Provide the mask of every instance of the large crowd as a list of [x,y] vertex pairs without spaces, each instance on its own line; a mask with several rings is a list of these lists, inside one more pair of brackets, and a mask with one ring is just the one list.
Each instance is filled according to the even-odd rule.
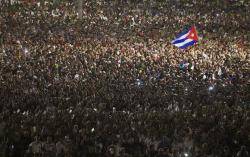
[[[217,0],[212,1],[200,0],[170,0],[166,1],[138,0],[101,0],[91,1],[83,0],[80,9],[74,1],[45,0],[41,1],[24,0],[14,1],[10,4],[6,1],[1,1],[0,6],[0,157],[125,157],[249,157],[250,147],[250,26],[250,4],[248,0]],[[180,31],[193,25],[198,29],[199,40],[196,45],[183,50],[173,46],[171,42]]]

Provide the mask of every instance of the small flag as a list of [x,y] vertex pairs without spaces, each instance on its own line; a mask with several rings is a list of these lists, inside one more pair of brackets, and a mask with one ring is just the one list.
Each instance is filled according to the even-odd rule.
[[176,39],[172,41],[172,45],[173,44],[178,47],[182,49],[184,49],[188,47],[193,45],[198,42],[198,37],[197,32],[195,26],[192,26],[189,30],[185,31],[179,35]]

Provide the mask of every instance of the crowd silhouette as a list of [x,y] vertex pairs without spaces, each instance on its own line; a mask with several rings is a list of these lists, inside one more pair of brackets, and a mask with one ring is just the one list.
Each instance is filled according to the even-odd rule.
[[[26,156],[43,157],[149,157],[249,157],[250,143],[250,53],[249,39],[250,5],[248,0],[234,1],[177,0],[161,1],[118,0],[110,1],[101,0],[91,1],[83,1],[81,17],[77,11],[77,7],[75,1],[16,1],[11,4],[4,1],[0,4],[0,148],[0,157],[22,157]],[[182,50],[174,46],[170,43],[182,29],[187,29],[194,24],[198,30],[199,40],[195,46]]]

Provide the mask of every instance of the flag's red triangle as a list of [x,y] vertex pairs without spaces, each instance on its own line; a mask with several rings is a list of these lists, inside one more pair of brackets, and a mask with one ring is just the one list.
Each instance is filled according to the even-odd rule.
[[198,41],[198,37],[197,32],[195,26],[192,26],[191,30],[190,31],[188,36],[187,37],[187,38],[192,39],[196,41]]

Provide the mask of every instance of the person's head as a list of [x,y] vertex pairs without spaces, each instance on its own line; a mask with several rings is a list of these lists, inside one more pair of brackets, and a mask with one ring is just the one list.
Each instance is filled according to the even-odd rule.
[[115,154],[115,150],[114,147],[111,147],[108,149],[109,153],[109,154],[114,155]]
[[159,148],[158,151],[159,154],[163,154],[164,153],[164,149],[163,148]]
[[169,154],[170,152],[170,151],[169,147],[165,147],[163,151],[164,151],[164,154]]
[[150,150],[153,151],[155,150],[154,145],[150,145]]
[[241,146],[241,150],[244,151],[246,150],[246,146]]
[[77,131],[78,129],[78,125],[74,125],[74,130]]
[[225,146],[224,149],[224,153],[229,153],[229,151],[230,151],[228,146]]
[[70,140],[69,136],[65,136],[65,141],[70,141]]

